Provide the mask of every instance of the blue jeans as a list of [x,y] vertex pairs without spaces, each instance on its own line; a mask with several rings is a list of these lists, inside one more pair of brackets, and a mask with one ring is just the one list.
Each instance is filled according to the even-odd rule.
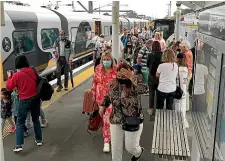
[[[26,121],[26,125],[29,129],[30,128],[33,126],[31,120],[31,112],[28,112]],[[45,114],[42,108],[40,108],[40,118],[43,120],[45,120]]]
[[30,110],[31,114],[34,128],[36,142],[37,141],[42,141],[42,132],[39,119],[40,113],[40,100],[35,98],[36,97],[33,97],[25,100],[20,100],[19,103],[17,119],[16,128],[16,145],[19,146],[24,144],[24,131],[25,123],[27,116],[27,114]]

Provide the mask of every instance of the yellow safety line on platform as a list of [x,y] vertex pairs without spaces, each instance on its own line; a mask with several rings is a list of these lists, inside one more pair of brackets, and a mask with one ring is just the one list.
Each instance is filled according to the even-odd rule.
[[[92,76],[94,73],[94,67],[90,67],[73,78],[74,82],[74,87],[76,87]],[[55,91],[53,95],[51,100],[49,101],[43,102],[42,107],[44,109],[46,108],[63,96],[74,89],[72,89],[72,85],[69,78],[68,90],[69,89],[68,91],[63,90],[60,92],[56,92],[57,87],[56,89],[55,87]],[[8,122],[6,122],[5,127],[3,131],[3,138],[9,135],[10,134],[9,132],[10,126]]]

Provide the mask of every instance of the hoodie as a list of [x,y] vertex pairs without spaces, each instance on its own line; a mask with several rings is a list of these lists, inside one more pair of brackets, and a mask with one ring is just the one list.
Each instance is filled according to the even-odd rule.
[[32,68],[21,68],[19,72],[14,73],[11,77],[9,77],[6,83],[6,88],[10,91],[12,91],[17,87],[18,90],[19,100],[23,100],[28,99],[32,97],[36,96],[37,90],[37,78],[36,74]]

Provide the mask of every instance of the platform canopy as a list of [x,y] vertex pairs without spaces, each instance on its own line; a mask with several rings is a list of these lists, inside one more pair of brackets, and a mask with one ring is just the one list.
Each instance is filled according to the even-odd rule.
[[224,1],[177,1],[177,3],[179,3],[189,8],[194,10],[195,11],[203,10],[217,6],[224,5],[225,3]]

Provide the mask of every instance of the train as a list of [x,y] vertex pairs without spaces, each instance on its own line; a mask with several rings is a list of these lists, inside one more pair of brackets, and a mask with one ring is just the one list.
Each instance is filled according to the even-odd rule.
[[[41,7],[20,6],[14,5],[6,5],[4,14],[5,18],[5,25],[1,27],[1,41],[2,45],[1,50],[1,62],[2,60],[1,75],[5,78],[0,81],[3,82],[7,79],[7,70],[16,70],[14,64],[15,57],[19,54],[23,54],[26,55],[31,65],[36,68],[39,74],[43,76],[53,76],[56,70],[56,62],[53,53],[53,45],[59,34],[59,30],[63,30],[68,38],[72,41],[74,48],[73,58],[74,60],[72,66],[74,68],[90,61],[93,59],[92,53],[93,47],[99,35],[103,34],[107,40],[111,40],[112,32],[112,17],[108,16],[85,13],[80,13],[68,10],[52,9]],[[124,28],[129,29],[136,27],[141,28],[146,26],[149,24],[149,20],[139,19],[125,18],[119,17],[120,23],[118,27],[121,35]]]
[[160,29],[160,31],[163,31],[163,37],[166,41],[174,32],[175,26],[175,20],[171,19],[155,19],[157,20],[153,20],[152,22],[154,25],[152,26],[154,26],[153,30]]

